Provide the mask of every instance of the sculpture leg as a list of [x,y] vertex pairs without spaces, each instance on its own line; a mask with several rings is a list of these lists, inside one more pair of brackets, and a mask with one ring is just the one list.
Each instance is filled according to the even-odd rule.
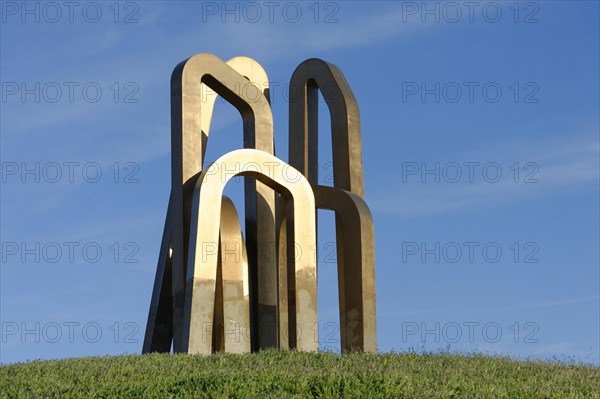
[[251,345],[249,333],[250,321],[250,313],[248,271],[248,265],[246,249],[237,212],[233,203],[229,198],[223,196],[221,214],[220,243],[220,272],[216,281],[220,285],[223,318],[224,350],[228,353],[250,353]]
[[142,353],[159,352],[163,353],[170,352],[173,337],[172,314],[172,294],[171,290],[172,280],[172,263],[170,253],[171,243],[172,225],[171,202],[169,202],[161,244],[157,269],[148,318],[143,346]]
[[277,276],[278,288],[278,330],[279,335],[278,340],[279,344],[279,348],[286,349],[290,349],[290,338],[289,299],[288,278],[291,274],[288,270],[287,253],[287,232],[285,216],[285,204],[282,198],[278,197],[277,206],[276,229],[278,230],[276,251],[277,249],[278,272]]

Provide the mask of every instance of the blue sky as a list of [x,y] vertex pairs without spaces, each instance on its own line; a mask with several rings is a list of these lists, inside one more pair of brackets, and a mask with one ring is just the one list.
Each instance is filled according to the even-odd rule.
[[[170,189],[170,131],[169,78],[174,65],[194,54],[207,51],[225,59],[244,54],[262,63],[270,80],[277,156],[287,161],[288,81],[295,67],[306,58],[319,57],[341,67],[361,107],[365,195],[375,220],[378,333],[379,350],[451,350],[600,363],[599,182],[599,4],[593,1],[503,2],[353,2],[276,2],[272,3],[172,2],[77,2],[72,10],[64,3],[3,2],[0,30],[1,116],[1,229],[2,255],[0,273],[0,362],[140,352]],[[335,239],[332,214],[319,212],[319,342],[324,349],[338,349],[336,269],[331,244]],[[210,161],[242,145],[242,123],[232,106],[218,100],[206,159]],[[331,153],[326,105],[320,103],[320,181],[329,184]],[[241,209],[242,183],[233,181],[226,191]]]

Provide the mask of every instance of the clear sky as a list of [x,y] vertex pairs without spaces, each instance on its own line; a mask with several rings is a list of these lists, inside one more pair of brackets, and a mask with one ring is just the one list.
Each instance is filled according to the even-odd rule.
[[[599,297],[599,3],[595,1],[497,2],[231,2],[2,2],[1,34],[1,263],[0,274],[1,362],[140,352],[170,190],[170,73],[177,63],[196,53],[209,52],[226,60],[237,55],[251,56],[264,66],[270,78],[277,156],[287,161],[288,83],[295,66],[307,58],[318,57],[340,66],[358,101],[361,112],[365,194],[375,221],[378,340],[380,351],[451,350],[600,363]],[[319,342],[324,349],[339,350],[333,218],[327,211],[319,212]],[[218,100],[206,157],[210,161],[242,145],[242,122],[231,106]],[[321,101],[320,182],[331,184],[331,147],[326,106]],[[227,192],[241,209],[242,181],[231,183]]]

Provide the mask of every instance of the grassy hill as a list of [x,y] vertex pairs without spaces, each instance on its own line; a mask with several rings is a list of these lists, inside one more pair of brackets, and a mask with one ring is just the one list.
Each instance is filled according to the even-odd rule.
[[22,398],[159,398],[182,397],[205,398],[339,398],[552,398],[600,398],[600,368],[588,366],[537,362],[526,362],[480,355],[466,356],[445,353],[431,354],[356,354],[340,356],[329,353],[304,353],[285,351],[267,351],[256,354],[200,356],[155,354],[73,359],[54,361],[40,361],[0,366],[0,397]]

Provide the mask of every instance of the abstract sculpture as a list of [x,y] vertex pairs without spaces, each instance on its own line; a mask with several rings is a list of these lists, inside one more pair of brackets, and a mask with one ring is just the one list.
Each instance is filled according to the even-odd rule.
[[[316,208],[335,211],[341,345],[343,351],[376,351],[376,322],[373,221],[364,199],[360,121],[357,103],[342,73],[336,66],[317,59],[310,59],[300,64],[292,76],[290,86],[299,89],[300,96],[290,99],[289,165],[274,156],[273,121],[269,99],[268,77],[259,63],[247,57],[236,57],[226,62],[210,54],[198,54],[177,65],[171,77],[172,163],[172,185],[142,352],[181,352],[207,354],[218,352],[244,353],[269,348],[290,348],[305,351],[318,350],[317,326]],[[243,119],[244,148],[225,154],[206,169],[202,168],[216,96],[206,95],[212,90],[238,109]],[[334,187],[318,185],[317,143],[318,93],[320,88],[331,114],[334,179]],[[222,194],[226,184],[236,174],[225,177],[209,172],[217,168],[231,170],[231,165],[242,165],[237,175],[245,176],[245,241],[234,203]],[[248,98],[244,86],[252,83],[262,95],[257,98]],[[275,247],[275,256],[264,249]]]

